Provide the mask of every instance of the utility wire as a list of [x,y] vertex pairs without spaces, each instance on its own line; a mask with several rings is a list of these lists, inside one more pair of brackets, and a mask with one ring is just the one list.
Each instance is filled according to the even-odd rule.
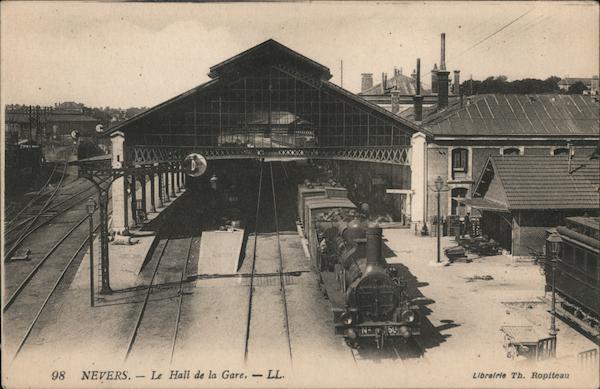
[[[457,55],[456,58],[457,58],[469,51],[496,35],[521,19],[534,10],[534,8],[532,8],[511,21],[504,25],[500,28],[474,44]],[[427,73],[421,76],[425,77],[431,74],[431,70]],[[450,63],[450,61],[446,61],[446,65]]]
[[528,14],[533,11],[534,8],[532,8],[511,21],[494,32],[485,37],[459,54],[458,53],[458,57],[476,47],[482,43],[496,35],[510,26]]

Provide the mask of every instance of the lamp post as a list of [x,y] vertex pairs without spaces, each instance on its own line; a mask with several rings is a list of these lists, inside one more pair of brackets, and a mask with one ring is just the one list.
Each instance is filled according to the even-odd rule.
[[89,265],[90,271],[90,306],[94,308],[94,270],[93,247],[93,214],[97,205],[91,196],[86,203],[86,208],[88,213],[89,219],[89,253],[90,261]]
[[444,183],[442,178],[438,175],[434,183],[437,196],[437,223],[436,227],[437,243],[437,263],[441,263],[440,253],[441,247],[440,224],[440,194],[443,188]]
[[556,315],[556,287],[555,289],[556,270],[558,258],[560,252],[562,241],[561,237],[556,233],[552,233],[547,239],[549,251],[550,251],[550,258],[548,262],[550,263],[552,272],[552,295],[551,318],[551,323],[549,332],[550,336],[555,337],[557,334],[555,317]]

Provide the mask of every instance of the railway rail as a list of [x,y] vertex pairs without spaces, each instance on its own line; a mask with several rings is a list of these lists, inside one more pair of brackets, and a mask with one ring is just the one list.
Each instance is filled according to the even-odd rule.
[[[25,229],[11,242],[11,248],[6,251],[5,260],[11,257],[19,246],[28,235],[28,232],[31,228],[47,209],[58,192],[61,187],[65,177],[68,164],[65,160],[64,162],[59,181],[55,188],[51,192],[42,205],[28,221],[24,223],[18,223],[25,225]],[[36,202],[41,201],[45,198],[45,195],[40,190],[37,195],[26,205],[24,209],[19,212],[18,215],[23,214],[26,210],[31,209]],[[57,173],[56,167],[52,172],[48,180],[43,189],[48,187],[53,177]],[[6,235],[5,237],[5,246],[6,244]],[[16,221],[16,218],[12,219]]]
[[[59,185],[53,194],[43,206],[32,215],[20,220],[5,230],[4,237],[5,247],[10,247],[5,254],[4,260],[6,261],[11,259],[19,247],[21,247],[28,237],[32,234],[72,209],[81,204],[87,199],[89,194],[95,193],[95,186],[88,184],[83,189],[73,193],[58,194]],[[65,198],[58,202],[54,203],[50,200],[55,199],[60,196],[64,196]],[[104,184],[109,180],[105,180],[99,184]]]
[[[5,223],[9,225],[14,223],[24,212],[28,210],[38,201],[42,198],[42,194],[46,192],[58,167],[58,164],[53,164],[53,169],[50,174],[46,182],[42,186],[35,194],[34,196],[29,202],[13,215],[11,213],[10,219]],[[11,208],[13,209],[16,207],[14,206]]]
[[[279,285],[286,341],[288,354],[290,363],[293,363],[293,356],[290,332],[287,299],[285,285],[285,275],[278,220],[277,208],[277,204],[272,163],[269,163],[271,183],[274,217],[276,244],[278,265],[276,274],[279,280]],[[255,279],[259,276],[256,272],[257,247],[258,243],[259,233],[260,208],[263,177],[263,163],[261,163],[259,177],[259,186],[257,200],[256,215],[256,221],[253,246],[252,261],[250,276],[250,284],[248,302],[248,308],[244,352],[244,361],[248,363],[249,348],[251,333],[252,316],[254,305]]]
[[[89,217],[86,212],[85,216],[77,220],[64,223],[67,227],[66,231],[55,237],[49,236],[45,243],[54,243],[45,250],[41,256],[35,255],[26,263],[19,263],[19,272],[15,271],[11,271],[12,278],[10,282],[5,283],[4,292],[7,296],[2,309],[5,313],[25,291],[31,282],[37,277],[39,272],[43,272],[45,267],[50,267],[49,271],[52,271],[52,266],[69,257],[69,251],[72,245],[71,236],[81,233],[87,236],[87,231],[82,229],[81,227]],[[59,213],[48,219],[39,225],[35,226],[26,236],[28,236],[35,231],[81,203],[83,201],[78,201],[69,205]],[[17,263],[11,263],[12,266],[17,266]],[[41,278],[46,277],[42,273]],[[50,277],[49,282],[54,281]],[[21,279],[20,273],[24,274]],[[77,193],[80,195],[83,191]],[[71,196],[69,200],[75,197]],[[64,200],[61,204],[65,204]]]
[[[160,242],[155,251],[158,255],[140,308],[127,345],[124,361],[128,361],[137,349],[142,350],[148,348],[154,351],[168,348],[170,355],[170,361],[172,362],[176,349],[186,282],[187,270],[195,237],[183,239],[177,239],[167,238]],[[169,279],[171,263],[162,261],[166,258],[185,258],[182,268],[176,283]],[[170,324],[166,318],[174,318],[174,323]],[[176,294],[172,294],[175,286],[177,286]],[[165,318],[165,320],[156,320],[157,317]],[[170,333],[166,327],[171,327],[172,331]]]
[[[86,248],[89,243],[89,237],[85,238],[68,261],[52,286],[38,310],[37,310],[33,319],[18,342],[17,346],[12,358],[12,362],[16,359],[28,340],[41,315],[42,315],[50,300],[54,295],[60,284],[63,280],[68,271],[77,259],[82,250]],[[100,226],[99,224],[94,228],[94,233],[98,231]]]

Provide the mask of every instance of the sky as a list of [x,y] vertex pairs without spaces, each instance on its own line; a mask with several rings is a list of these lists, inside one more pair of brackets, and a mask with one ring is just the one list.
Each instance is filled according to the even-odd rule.
[[510,80],[527,77],[544,78],[551,76],[592,77],[599,70],[599,5],[595,2],[377,2],[363,3],[347,2],[184,4],[109,3],[93,2],[10,2],[0,2],[1,99],[3,104],[11,103],[49,105],[62,101],[77,101],[89,106],[109,106],[113,107],[152,106],[207,81],[209,67],[271,38],[330,68],[335,84],[341,84],[340,64],[343,60],[343,87],[354,92],[360,91],[360,73],[373,73],[375,83],[380,82],[382,71],[392,75],[395,66],[409,76],[419,56],[425,83],[432,65],[440,60],[440,33],[446,32],[446,57],[448,70],[461,70],[461,79],[481,79],[494,75],[506,75]]

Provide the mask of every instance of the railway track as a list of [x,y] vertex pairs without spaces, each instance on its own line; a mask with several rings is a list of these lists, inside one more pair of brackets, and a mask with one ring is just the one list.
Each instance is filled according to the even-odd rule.
[[[36,210],[34,214],[30,214],[26,212],[22,213],[23,218],[15,222],[5,230],[4,237],[4,243],[5,247],[11,247],[5,251],[5,261],[10,260],[18,248],[24,244],[29,236],[43,227],[48,225],[58,217],[63,215],[77,206],[82,204],[91,194],[95,195],[96,189],[91,183],[84,182],[84,188],[73,193],[57,193],[61,186],[58,186],[52,196],[40,209]],[[60,201],[50,201],[59,199],[60,197]],[[101,184],[107,182],[105,179]]]
[[[10,244],[10,248],[5,252],[5,260],[13,255],[16,250],[26,237],[29,234],[27,233],[47,209],[60,189],[66,175],[68,163],[64,160],[60,176],[59,181],[55,188],[48,194],[45,193],[52,179],[57,173],[58,169],[55,167],[45,185],[36,195],[12,220],[14,222],[28,210],[32,210],[34,214],[30,217],[28,217],[26,222],[19,223],[17,224],[25,227],[16,237]],[[36,211],[33,207],[38,202],[42,204]],[[5,247],[7,247],[7,237],[4,236]]]
[[[269,163],[274,217],[275,231],[273,235],[275,238],[277,265],[276,277],[278,278],[279,286],[285,342],[290,363],[293,363],[293,355],[291,341],[288,311],[286,291],[286,276],[284,270],[284,264],[281,246],[280,234],[278,222],[277,204],[272,163]],[[263,164],[261,163],[259,178],[259,186],[256,213],[256,223],[254,236],[251,271],[250,274],[250,282],[248,302],[248,308],[244,352],[244,360],[248,363],[253,325],[253,314],[256,308],[254,299],[256,282],[258,278],[256,262],[257,262],[257,249],[259,237],[259,222],[261,214],[260,210],[263,178]],[[268,248],[265,246],[264,251],[268,253]]]
[[[153,355],[163,356],[168,351],[171,363],[176,351],[183,301],[186,292],[185,286],[187,271],[193,245],[196,238],[176,239],[167,238],[160,242],[155,251],[158,255],[153,260],[155,264],[139,310],[128,342],[124,360],[129,361],[134,354],[145,358],[147,354],[145,351],[152,351]],[[163,261],[164,258],[182,258],[179,262],[175,261]],[[173,270],[174,268],[181,268],[177,275]],[[164,354],[159,351],[164,349]],[[161,320],[157,320],[160,316]]]
[[12,211],[15,207],[14,205],[11,209],[11,215],[10,219],[6,222],[7,226],[13,224],[22,214],[28,210],[38,201],[42,198],[42,194],[46,192],[57,170],[58,166],[57,164],[53,164],[53,169],[50,174],[46,182],[42,186],[35,194],[33,198],[23,207],[12,216]]
[[[3,319],[12,325],[6,329],[6,341],[4,346],[8,355],[12,355],[12,359],[15,360],[26,344],[32,332],[51,299],[56,293],[69,270],[76,268],[83,257],[83,252],[89,243],[89,238],[86,221],[88,217],[86,216],[68,230],[34,266],[20,282],[16,288],[5,287],[5,293],[8,297],[3,307]],[[69,240],[78,230],[82,230],[78,237]],[[94,233],[99,229],[99,223],[94,226]],[[94,220],[100,220],[97,216]],[[18,341],[14,345],[12,341]]]

